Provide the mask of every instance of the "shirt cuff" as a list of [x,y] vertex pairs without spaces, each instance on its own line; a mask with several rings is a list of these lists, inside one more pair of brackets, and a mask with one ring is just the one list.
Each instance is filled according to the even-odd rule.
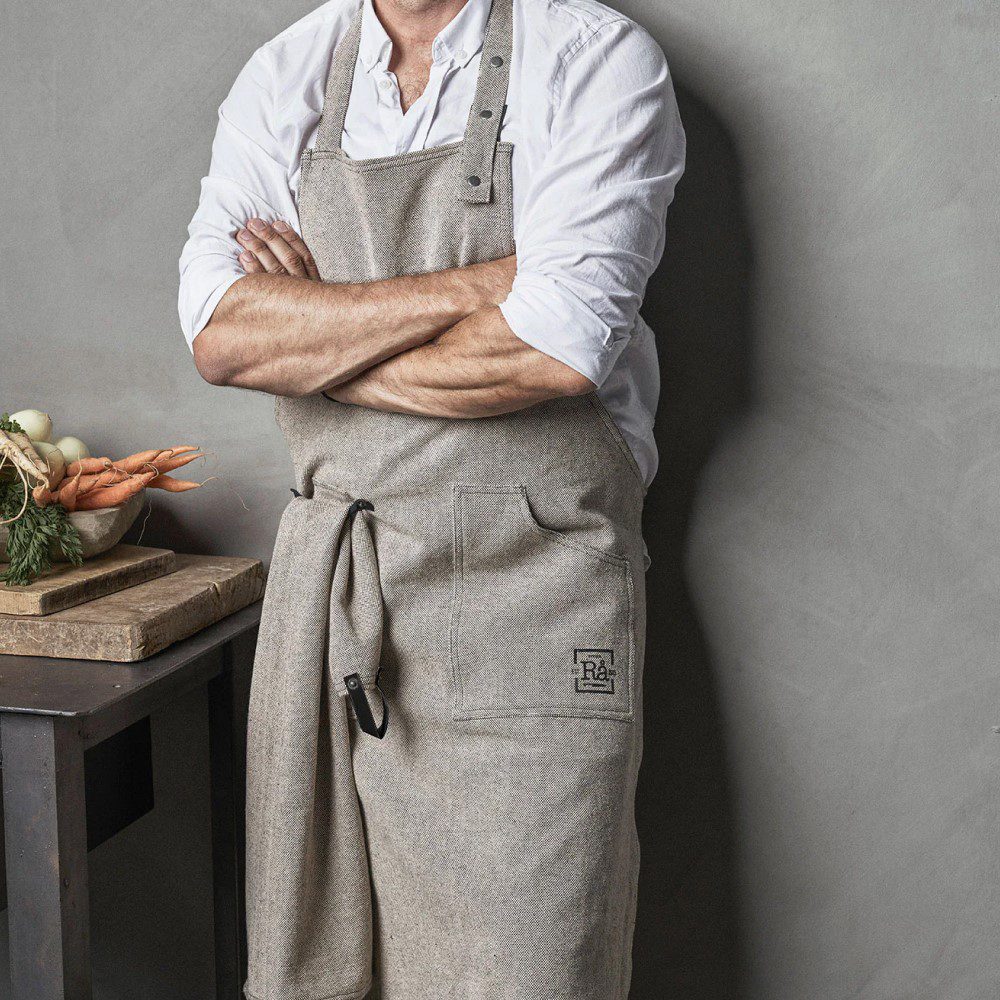
[[518,273],[515,278],[511,293],[499,307],[504,318],[516,336],[530,346],[562,362],[586,377],[598,387],[602,385],[612,370],[627,341],[627,336],[615,341],[610,327],[582,301],[562,287],[558,281],[545,275]]
[[189,347],[193,351],[193,345],[197,336],[208,324],[220,300],[234,283],[246,275],[241,269],[236,270],[228,263],[214,266],[198,274],[196,278],[182,279],[179,309],[183,331]]

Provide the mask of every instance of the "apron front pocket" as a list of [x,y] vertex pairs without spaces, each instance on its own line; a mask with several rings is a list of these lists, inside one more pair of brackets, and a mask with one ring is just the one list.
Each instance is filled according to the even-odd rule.
[[455,700],[453,713],[456,720],[535,716],[631,720],[633,711],[632,682],[634,651],[634,595],[629,560],[540,525],[534,518],[525,488],[485,488],[458,486],[454,487],[455,573],[450,638]]

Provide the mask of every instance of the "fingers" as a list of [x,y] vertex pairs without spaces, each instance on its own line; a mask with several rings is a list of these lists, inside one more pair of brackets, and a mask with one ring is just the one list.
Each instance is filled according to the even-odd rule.
[[239,231],[236,235],[237,242],[246,250],[251,252],[263,267],[266,272],[272,274],[286,274],[293,273],[284,262],[292,256],[292,251],[270,225],[259,219],[251,219],[246,228]]
[[305,268],[308,277],[314,280],[320,280],[319,271],[313,256],[301,236],[285,222],[278,220],[274,225],[274,227],[292,250],[297,253]]
[[[310,253],[298,234],[283,222],[269,224],[260,219],[254,218],[249,221],[247,227],[236,234],[236,239],[245,252],[249,252],[268,274],[288,274],[306,278],[318,278],[318,271]],[[294,247],[285,240],[286,235],[299,245]],[[309,267],[304,258],[308,257]]]
[[260,273],[265,273],[265,268],[251,251],[245,250],[239,256],[239,260],[244,269],[247,274]]

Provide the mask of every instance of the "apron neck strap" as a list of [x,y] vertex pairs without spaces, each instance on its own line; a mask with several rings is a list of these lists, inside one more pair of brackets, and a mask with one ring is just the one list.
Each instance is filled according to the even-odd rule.
[[[488,203],[492,196],[493,166],[499,134],[506,108],[513,32],[513,0],[493,0],[486,28],[476,89],[465,132],[461,175],[458,179],[460,200],[473,203]],[[325,150],[340,150],[346,116],[360,45],[364,7],[363,3],[334,53],[327,82],[323,109],[318,129],[316,147]]]
[[459,179],[459,196],[462,201],[474,203],[487,203],[491,200],[494,160],[501,126],[505,115],[513,37],[513,0],[492,0],[481,57],[477,85],[465,132],[462,173]]
[[326,88],[323,108],[317,132],[316,148],[324,150],[340,150],[342,146],[342,137],[354,75],[360,47],[364,6],[363,2],[347,31],[336,48],[331,63]]

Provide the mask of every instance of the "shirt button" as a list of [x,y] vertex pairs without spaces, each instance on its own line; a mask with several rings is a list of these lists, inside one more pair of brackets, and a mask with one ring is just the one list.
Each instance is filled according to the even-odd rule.
[[387,90],[393,85],[389,79],[382,79],[378,84],[379,88],[383,90]]
[[464,49],[460,49],[456,54],[457,61],[464,61],[467,57],[467,53]]

